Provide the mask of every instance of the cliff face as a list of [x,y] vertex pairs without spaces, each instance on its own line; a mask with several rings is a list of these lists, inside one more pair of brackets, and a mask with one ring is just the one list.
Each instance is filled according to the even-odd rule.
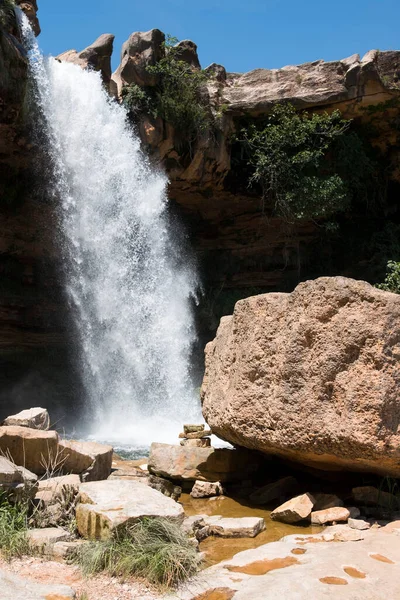
[[[335,62],[320,61],[274,70],[259,69],[245,74],[227,73],[221,65],[209,65],[206,87],[207,109],[214,124],[212,130],[203,132],[189,150],[181,151],[180,132],[161,119],[141,113],[134,124],[152,160],[163,165],[169,176],[171,205],[184,219],[201,268],[207,294],[198,317],[205,337],[212,337],[221,314],[230,314],[235,300],[261,291],[290,290],[303,278],[318,275],[341,274],[369,279],[374,257],[372,238],[384,230],[388,217],[397,227],[397,199],[400,176],[398,135],[392,122],[400,122],[398,101],[400,94],[400,52],[371,51],[361,59],[358,55]],[[56,209],[39,184],[43,177],[37,163],[38,152],[24,117],[24,105],[27,86],[27,62],[14,29],[0,31],[0,270],[2,289],[0,297],[0,359],[3,380],[0,384],[0,401],[14,402],[17,408],[48,401],[49,395],[65,406],[76,393],[64,373],[74,371],[69,352],[68,306],[62,294],[62,257],[58,242]],[[293,224],[279,218],[254,190],[250,190],[237,158],[232,135],[245,120],[260,121],[277,100],[286,100],[303,109],[330,112],[337,108],[361,125],[375,124],[374,143],[390,166],[388,200],[378,216],[348,213],[340,217],[340,232],[329,237],[317,222],[304,221]],[[101,72],[106,85],[114,95],[120,95],[124,87],[134,84],[144,89],[154,87],[158,79],[146,70],[162,57],[164,34],[156,29],[146,33],[134,33],[124,45],[119,69],[111,76],[112,35],[104,35],[82,51],[69,51],[58,57]],[[194,71],[200,68],[195,43],[186,40],[180,43],[182,57]],[[39,33],[36,2],[19,2]]]

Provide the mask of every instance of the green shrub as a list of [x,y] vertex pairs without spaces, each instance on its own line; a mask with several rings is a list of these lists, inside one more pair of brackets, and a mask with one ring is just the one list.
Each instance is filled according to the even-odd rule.
[[246,161],[249,172],[249,185],[261,190],[264,199],[270,201],[276,213],[288,220],[326,218],[347,208],[354,194],[366,193],[368,177],[372,174],[374,165],[367,155],[362,141],[354,131],[350,131],[350,121],[344,120],[338,110],[331,114],[298,112],[291,104],[276,104],[266,118],[259,122],[252,122],[240,130],[237,139],[242,149],[242,160]]
[[387,274],[385,279],[382,284],[377,284],[376,287],[382,290],[400,294],[400,262],[390,261],[387,264]]
[[14,557],[19,557],[30,553],[31,551],[27,535],[28,503],[23,502],[12,504],[3,493],[0,497],[0,552],[7,561]]
[[179,526],[165,519],[144,519],[107,541],[90,543],[79,548],[73,558],[73,562],[79,565],[85,575],[89,575],[105,571],[111,575],[124,578],[131,575],[142,577],[155,584],[171,587],[183,581],[196,572],[198,564],[198,555],[185,534]]
[[124,104],[134,116],[143,113],[149,114],[154,117],[158,117],[154,99],[150,92],[136,84],[132,84],[128,86],[124,86],[121,93]]

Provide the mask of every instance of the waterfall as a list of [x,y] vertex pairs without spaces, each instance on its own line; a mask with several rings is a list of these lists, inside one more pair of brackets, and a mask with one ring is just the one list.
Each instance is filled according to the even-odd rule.
[[58,204],[60,225],[64,240],[61,250],[65,265],[66,288],[73,310],[76,328],[76,351],[79,355],[86,394],[85,403],[90,414],[91,434],[97,439],[145,445],[152,441],[174,441],[183,421],[199,418],[200,411],[190,378],[190,355],[195,335],[191,306],[197,286],[197,280],[191,257],[185,252],[180,229],[169,219],[166,192],[167,178],[152,166],[141,150],[138,137],[129,126],[124,108],[110,98],[103,87],[100,74],[83,70],[78,66],[42,56],[27,19],[21,15],[23,37],[28,53],[36,103],[40,111],[52,167],[52,192]]

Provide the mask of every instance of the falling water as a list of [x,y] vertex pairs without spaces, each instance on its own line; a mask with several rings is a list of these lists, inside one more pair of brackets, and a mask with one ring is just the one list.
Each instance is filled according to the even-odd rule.
[[29,57],[36,98],[45,126],[53,172],[53,192],[60,205],[60,220],[65,240],[62,250],[66,265],[66,286],[75,314],[78,343],[84,383],[92,424],[92,434],[97,438],[141,445],[156,439],[160,441],[175,437],[183,420],[198,417],[199,409],[189,376],[189,355],[195,338],[191,306],[197,283],[191,260],[183,250],[179,231],[171,224],[167,213],[166,178],[152,167],[141,151],[139,139],[128,125],[125,110],[109,98],[103,87],[99,73],[84,71],[78,66],[43,58],[26,17],[22,16],[22,30]]

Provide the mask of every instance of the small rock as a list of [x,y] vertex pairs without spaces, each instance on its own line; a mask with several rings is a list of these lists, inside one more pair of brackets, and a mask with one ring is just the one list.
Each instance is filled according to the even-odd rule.
[[204,498],[223,495],[224,491],[222,486],[220,482],[212,482],[196,481],[191,491],[190,495],[194,498]]
[[355,507],[347,507],[350,513],[350,518],[357,519],[361,514],[361,512],[359,508]]
[[55,527],[56,528],[32,529],[28,530],[27,535],[29,542],[33,547],[38,549],[42,551],[48,551],[50,547],[54,544],[58,542],[65,542],[71,540],[71,534],[63,529]]
[[207,525],[210,529],[209,535],[227,538],[256,537],[259,533],[265,529],[265,522],[263,518],[254,517],[232,518],[225,518],[221,516],[208,516],[204,519]]
[[308,518],[311,514],[315,502],[314,497],[307,493],[291,499],[274,510],[270,515],[271,519],[287,523],[294,523]]
[[79,475],[74,474],[62,476],[49,478],[49,479],[40,480],[38,484],[39,486],[39,492],[50,492],[54,494],[59,492],[68,487],[72,487],[78,491],[79,486],[81,482],[79,476]]
[[207,515],[193,515],[195,516],[186,517],[182,524],[182,529],[189,535],[194,534],[197,530],[202,528],[206,526],[205,519]]
[[38,487],[37,476],[26,469],[22,467],[17,466],[3,456],[0,456],[0,492],[5,492],[12,499],[17,500],[24,494],[30,497],[34,497]]
[[180,445],[183,446],[194,447],[198,447],[202,448],[211,447],[211,439],[208,437],[204,438],[198,439],[183,439],[180,441]]
[[348,524],[350,528],[357,530],[366,530],[370,528],[371,526],[369,522],[360,519],[350,518],[348,520]]
[[177,502],[182,494],[182,488],[173,483],[166,479],[152,475],[149,475],[148,480],[148,484],[150,487],[159,491],[166,496],[171,498]]
[[63,541],[57,542],[52,545],[50,549],[51,554],[54,558],[63,559],[69,558],[77,549],[83,545],[90,543],[84,540],[75,540],[73,541]]
[[50,427],[50,418],[47,410],[39,407],[21,411],[20,413],[8,417],[4,420],[3,425],[8,426],[18,426],[47,431]]
[[344,505],[343,501],[339,497],[334,494],[316,493],[318,494],[314,494],[314,498],[316,502],[314,507],[314,511],[318,511],[336,507],[343,507]]
[[204,423],[203,425],[199,425],[187,424],[185,425],[184,426],[184,432],[185,434],[189,433],[200,432],[204,432],[205,428]]
[[346,508],[342,507],[333,507],[324,510],[314,511],[311,514],[311,524],[322,525],[334,522],[340,522],[347,521],[351,513]]
[[202,439],[202,438],[211,436],[212,434],[211,430],[203,430],[205,431],[200,431],[188,433],[180,433],[179,436],[180,439],[184,438],[185,439]]
[[290,476],[268,484],[252,493],[249,498],[250,502],[259,505],[264,505],[294,493],[298,490],[298,482],[294,477]]

